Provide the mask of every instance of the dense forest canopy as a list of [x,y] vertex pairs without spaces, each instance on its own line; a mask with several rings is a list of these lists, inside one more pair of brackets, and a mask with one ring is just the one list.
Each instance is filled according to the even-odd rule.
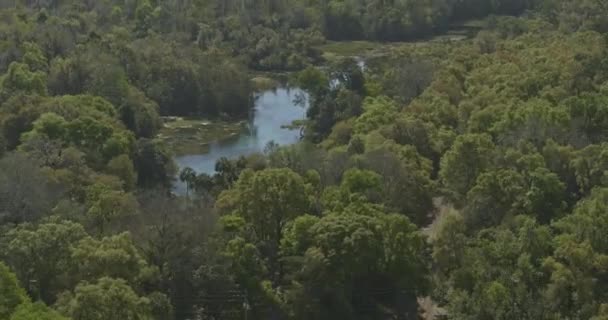
[[[353,319],[594,319],[608,319],[608,22],[607,0],[238,0],[148,1],[0,0],[0,319],[18,320]],[[302,142],[289,146],[268,145],[264,153],[217,161],[215,175],[201,174],[188,168],[178,171],[169,147],[157,136],[167,116],[189,116],[236,122],[250,114],[254,89],[250,78],[261,71],[290,71],[290,81],[308,92],[307,119],[292,125],[303,130]],[[390,44],[376,43],[376,53],[365,57],[365,69],[348,56],[327,60],[322,45],[338,40],[402,41]],[[480,32],[463,41],[421,41],[474,18]],[[170,189],[177,178],[187,184],[187,195],[173,195]]]

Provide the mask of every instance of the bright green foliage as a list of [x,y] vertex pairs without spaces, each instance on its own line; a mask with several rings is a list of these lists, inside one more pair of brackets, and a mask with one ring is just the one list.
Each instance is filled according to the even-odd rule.
[[[541,319],[544,307],[542,300],[544,294],[539,284],[544,278],[541,270],[543,259],[550,254],[552,238],[548,228],[537,225],[532,219],[519,216],[512,223],[496,229],[487,229],[471,240],[471,244],[465,247],[464,255],[458,258],[458,264],[454,265],[455,269],[450,273],[449,284],[452,288],[448,293],[448,312],[455,319]],[[444,228],[442,233],[453,232]]]
[[[354,204],[340,212],[330,213],[318,220],[300,220],[299,224],[304,223],[300,228],[298,240],[305,242],[297,243],[295,247],[308,245],[298,280],[300,284],[294,288],[292,293],[303,298],[295,301],[296,318],[330,319],[337,316],[357,319],[373,315],[379,317],[387,308],[404,315],[415,313],[415,295],[425,292],[426,284],[424,273],[426,266],[423,258],[425,243],[424,239],[415,226],[402,216],[386,214],[378,208],[368,204]],[[398,305],[393,304],[391,297],[398,297],[402,299]],[[407,287],[406,293],[400,293]]]
[[555,224],[560,230],[573,235],[579,241],[589,241],[595,250],[602,252],[608,251],[608,239],[602,236],[602,232],[608,227],[608,223],[607,216],[604,212],[604,208],[605,202],[608,196],[608,191],[604,188],[596,188],[589,197],[584,199],[580,202],[572,215],[565,217]]
[[[332,316],[353,314],[358,308],[356,301],[362,299],[374,305],[374,313],[382,314],[382,307],[395,308],[389,301],[370,293],[358,298],[350,297],[353,292],[367,292],[372,289],[385,291],[397,297],[402,287],[415,282],[417,293],[427,289],[423,270],[427,267],[422,258],[424,250],[424,239],[415,226],[402,216],[385,214],[380,206],[366,203],[365,199],[370,196],[377,198],[381,185],[380,176],[370,171],[352,170],[346,172],[334,200],[326,200],[334,204],[335,213],[328,212],[321,218],[303,214],[310,210],[305,183],[301,177],[287,169],[269,169],[258,172],[244,171],[234,188],[222,194],[218,203],[219,209],[234,213],[221,218],[224,231],[243,235],[228,241],[223,252],[231,262],[230,267],[237,283],[248,288],[250,293],[259,299],[268,300],[271,305],[293,306],[296,318],[327,318]],[[406,313],[412,312],[416,294],[411,291],[407,296],[409,303],[407,308],[397,312]],[[298,283],[285,282],[284,273],[293,268]],[[319,303],[341,300],[341,305],[325,309]],[[302,294],[311,291],[322,300],[318,301],[309,300],[311,296]],[[299,309],[311,303],[316,305],[315,310]],[[263,310],[254,308],[254,314],[264,314]]]
[[136,320],[147,320],[152,319],[149,299],[137,295],[127,284],[123,279],[102,278],[93,283],[83,282],[76,286],[73,292],[62,295],[57,303],[57,309],[63,314],[68,316],[74,320],[102,320],[113,319]]
[[526,189],[524,177],[513,170],[501,170],[487,172],[480,175],[475,185],[467,194],[465,217],[469,226],[473,228],[481,228],[495,226],[499,225],[506,217],[520,213],[522,206],[519,202],[523,200]]
[[507,145],[513,145],[522,141],[529,141],[537,145],[542,145],[546,140],[551,139],[558,141],[563,141],[565,134],[565,128],[570,119],[565,109],[552,107],[547,101],[530,100],[525,105],[503,115],[503,119],[494,125],[496,126],[491,129],[497,136],[500,144]]
[[326,89],[329,85],[329,80],[326,75],[321,71],[313,67],[309,67],[297,73],[296,81],[299,86],[308,92],[315,93],[319,93]]
[[608,229],[608,222],[605,207],[608,194],[606,190],[597,188],[588,198],[581,201],[577,206],[572,215],[566,217],[555,223],[555,227],[563,234],[556,237],[556,247],[554,256],[545,261],[545,267],[550,273],[551,277],[547,288],[547,292],[550,303],[548,307],[554,313],[569,317],[579,314],[583,317],[591,318],[599,307],[598,302],[604,301],[606,289],[605,282],[594,280],[605,276],[608,265],[608,242],[603,235]]
[[240,237],[238,237],[231,240],[227,243],[223,253],[230,261],[230,273],[240,285],[244,286],[249,289],[256,289],[260,290],[259,286],[262,284],[263,277],[268,271],[261,258],[261,255],[257,247],[253,244]]
[[33,293],[47,303],[52,303],[57,295],[69,285],[70,268],[72,264],[71,253],[72,248],[78,241],[87,235],[81,225],[71,222],[48,222],[35,227],[26,225],[10,230],[4,240],[3,245],[6,249],[2,257],[17,273],[18,278],[25,284],[35,283]]
[[154,292],[146,297],[150,302],[150,310],[151,308],[152,319],[159,320],[174,320],[174,310],[170,300],[166,295],[159,292]]
[[441,161],[440,176],[448,188],[460,195],[464,195],[473,187],[479,175],[484,171],[490,168],[494,159],[495,146],[488,135],[469,134],[458,136],[450,150],[446,152]]
[[94,278],[100,278],[104,277],[119,278],[125,280],[132,285],[140,285],[149,280],[154,276],[154,270],[148,266],[145,260],[135,246],[129,233],[124,233],[117,235],[103,238],[99,240],[87,237],[75,244],[71,252],[72,258],[76,263],[75,267],[82,280]]
[[[223,319],[403,319],[430,318],[506,320],[606,319],[608,308],[607,176],[608,84],[607,2],[603,0],[407,0],[328,0],[64,1],[18,1],[0,7],[0,259],[16,274],[16,278],[0,263],[0,319],[146,320]],[[176,174],[173,156],[157,136],[164,116],[203,117],[210,120],[237,121],[249,117],[253,100],[251,71],[287,71],[304,70],[290,78],[307,92],[296,101],[308,106],[307,118],[290,126],[301,130],[305,141],[286,148],[270,143],[262,154],[218,161],[213,176],[183,169],[180,179],[188,184],[188,197],[171,194]],[[448,34],[422,42],[326,42],[330,40],[409,40],[434,36],[449,30]],[[61,315],[42,304],[30,302],[21,286],[34,298],[56,307]]]
[[10,316],[17,308],[21,304],[29,303],[29,299],[24,290],[20,287],[16,277],[8,268],[4,263],[0,262],[0,317],[7,320]]
[[86,199],[85,204],[88,208],[87,214],[90,216],[92,224],[102,233],[106,230],[107,226],[112,223],[133,215],[137,214],[137,202],[132,194],[125,192],[121,190],[117,190],[110,185],[99,182],[88,187],[86,191]]
[[24,63],[28,65],[31,70],[36,71],[44,71],[48,70],[48,63],[47,59],[44,55],[44,53],[40,47],[36,44],[31,42],[27,42],[23,44],[24,55],[22,59]]
[[65,139],[67,132],[67,121],[62,117],[54,113],[45,113],[40,116],[33,124],[33,131],[25,134],[23,138],[25,140],[34,138],[33,135],[42,135],[47,138],[52,140],[59,139]]
[[419,153],[425,157],[436,161],[438,149],[433,145],[436,143],[434,135],[437,135],[437,128],[431,124],[425,122],[420,119],[408,115],[400,117],[390,126],[390,137],[396,142],[401,145],[413,145]]
[[136,25],[136,29],[140,32],[145,34],[148,29],[152,27],[153,20],[154,8],[149,1],[141,1],[138,5],[135,11]]
[[308,213],[311,207],[304,180],[299,175],[288,169],[270,169],[258,172],[244,171],[234,188],[221,194],[218,203],[219,210],[241,216],[248,224],[246,234],[249,234],[249,239],[263,253],[269,257],[270,270],[271,274],[280,270],[279,253],[280,243],[287,224],[298,216]]
[[[48,144],[55,144],[59,149],[67,147],[75,147],[84,152],[90,165],[98,168],[103,160],[107,161],[122,154],[131,154],[135,143],[133,134],[124,129],[117,118],[116,109],[107,101],[99,97],[85,96],[63,96],[38,100],[31,105],[19,105],[15,121],[22,122],[18,131],[10,134],[17,136],[23,142],[22,149],[30,153],[49,154]],[[31,127],[29,132],[24,128]],[[62,150],[58,150],[59,155]]]
[[32,303],[29,298],[19,284],[15,276],[4,263],[0,262],[0,316],[3,319],[18,320],[68,320],[42,303]]
[[20,305],[10,318],[10,320],[67,320],[69,319],[61,315],[57,312],[51,309],[43,304],[38,302],[39,303],[28,303]]
[[355,133],[362,134],[368,133],[373,130],[377,129],[383,125],[388,124],[393,122],[399,110],[393,101],[385,97],[379,97],[375,98],[369,98],[364,101],[363,108],[364,112],[356,120],[354,128]]
[[311,228],[319,221],[319,217],[308,215],[298,216],[288,227],[281,242],[281,249],[283,254],[287,256],[294,256],[303,255],[312,244],[313,238],[312,240],[313,235],[311,232]]
[[243,172],[238,182],[233,189],[220,196],[219,205],[224,210],[228,210],[245,218],[248,222],[253,223],[253,229],[259,240],[275,239],[281,235],[275,233],[283,228],[287,222],[299,215],[304,214],[310,209],[304,181],[300,176],[288,169],[271,169],[255,173],[251,171]]
[[342,179],[341,188],[350,193],[364,193],[370,190],[379,190],[380,186],[380,181],[381,177],[373,172],[354,169],[352,169],[345,172]]
[[363,196],[369,200],[373,200],[378,198],[381,191],[381,176],[371,171],[367,171],[352,169],[344,173],[340,187],[340,190],[343,195],[344,204],[348,204],[351,200],[351,196],[354,200],[358,195]]
[[30,71],[29,65],[13,62],[9,67],[7,74],[2,77],[0,88],[0,100],[5,101],[12,95],[20,93],[24,93],[42,95],[46,95],[47,91],[46,86],[46,77],[45,73],[39,71],[35,72]]
[[541,221],[546,223],[557,217],[563,207],[564,185],[555,174],[544,168],[539,168],[534,170],[525,171],[521,174],[511,169],[486,172],[479,176],[475,185],[467,194],[466,205],[464,212],[469,227],[478,228],[497,226],[505,219],[511,218],[518,214],[530,214],[536,216]]
[[112,130],[110,126],[98,122],[92,118],[86,117],[77,119],[70,123],[68,127],[68,135],[67,139],[79,147],[88,148],[93,148],[100,145],[110,137]]
[[[302,177],[289,169],[269,169],[257,172],[248,169],[243,172],[233,188],[223,192],[219,197],[217,206],[221,212],[231,214],[223,217],[222,222],[224,230],[236,233],[236,237],[229,235],[222,253],[229,259],[229,269],[237,284],[247,289],[257,299],[261,299],[274,306],[278,305],[273,288],[284,283],[285,279],[285,262],[281,250],[281,243],[288,227],[298,216],[308,213],[311,209],[309,193],[310,189]],[[252,311],[261,318],[268,311],[263,308],[256,308]]]
[[[415,256],[408,257],[406,252],[415,253],[423,247],[422,238],[415,233],[416,228],[404,218],[394,215],[384,215],[371,207],[367,207],[361,212],[353,207],[346,207],[343,212],[330,214],[323,218],[311,228],[310,232],[313,236],[313,246],[320,250],[326,257],[329,269],[348,271],[344,276],[350,279],[348,272],[357,273],[364,273],[368,270],[383,269],[396,271],[401,270],[410,270],[409,276],[416,276],[416,261],[420,258]],[[379,246],[385,241],[377,241],[384,237],[388,248]],[[404,268],[404,263],[411,263],[410,267]],[[332,268],[340,264],[343,268]]]

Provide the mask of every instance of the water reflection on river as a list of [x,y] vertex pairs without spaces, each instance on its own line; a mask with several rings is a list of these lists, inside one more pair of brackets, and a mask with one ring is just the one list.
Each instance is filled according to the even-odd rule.
[[[301,89],[295,88],[281,87],[276,89],[262,92],[257,94],[253,112],[247,129],[239,135],[211,144],[208,153],[184,155],[174,159],[180,169],[187,167],[194,169],[197,173],[203,173],[214,174],[216,161],[223,157],[233,159],[263,151],[265,147],[269,142],[273,141],[280,145],[287,145],[297,143],[300,138],[300,132],[296,130],[291,130],[283,127],[297,120],[305,119],[306,115],[307,104],[302,105],[295,102],[296,100],[307,95]],[[181,193],[185,187],[178,181],[176,185],[176,192]]]

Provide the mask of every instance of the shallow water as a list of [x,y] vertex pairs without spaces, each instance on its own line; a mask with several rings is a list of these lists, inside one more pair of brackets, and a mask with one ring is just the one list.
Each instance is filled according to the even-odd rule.
[[[293,121],[305,119],[306,115],[307,103],[297,105],[296,98],[306,96],[304,91],[298,88],[279,87],[273,90],[266,91],[256,94],[254,109],[248,123],[248,128],[239,135],[212,143],[207,153],[184,155],[174,158],[181,172],[181,168],[190,167],[198,173],[214,174],[216,161],[223,157],[234,159],[263,151],[269,142],[273,141],[280,145],[289,145],[300,141],[300,131],[283,128],[283,126],[290,125]],[[185,188],[181,182],[177,180],[175,188],[177,193],[185,193]]]

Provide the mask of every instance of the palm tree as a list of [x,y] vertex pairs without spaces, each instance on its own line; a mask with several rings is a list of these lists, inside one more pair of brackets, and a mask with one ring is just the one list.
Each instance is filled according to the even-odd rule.
[[180,180],[181,181],[186,183],[186,195],[188,198],[189,194],[189,191],[191,186],[195,181],[196,177],[196,173],[192,168],[188,167],[186,167],[181,171],[179,176]]

